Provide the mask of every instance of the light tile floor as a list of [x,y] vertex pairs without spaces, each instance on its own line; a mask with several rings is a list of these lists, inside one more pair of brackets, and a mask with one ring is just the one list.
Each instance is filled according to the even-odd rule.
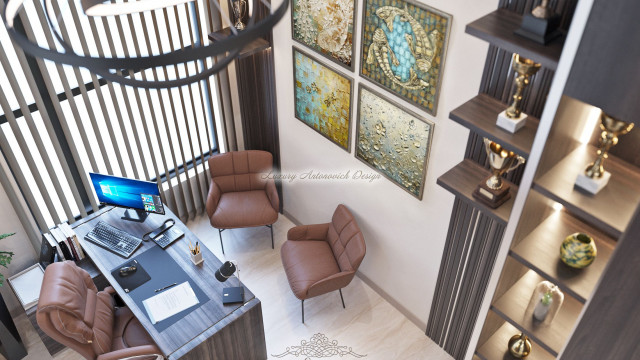
[[[337,340],[337,345],[349,348],[355,353],[375,360],[410,359],[448,360],[453,359],[426,336],[423,329],[417,327],[357,277],[343,292],[346,308],[342,308],[338,291],[305,301],[305,323],[301,324],[300,302],[291,292],[280,260],[279,249],[286,239],[286,232],[295,225],[287,218],[282,215],[274,226],[275,250],[271,249],[270,233],[267,227],[227,230],[222,233],[226,255],[222,255],[217,230],[211,227],[206,216],[200,216],[186,224],[206,246],[222,260],[238,260],[241,271],[241,279],[262,302],[267,351],[270,359],[275,359],[289,348],[300,345],[303,340],[309,341],[314,334],[324,334],[330,341]],[[29,351],[29,360],[51,359],[35,331],[25,316],[18,316],[16,322]],[[82,359],[77,353],[69,349],[55,355],[55,359]],[[290,354],[280,357],[284,359],[318,359],[318,353],[297,356]],[[322,359],[357,359],[352,355],[323,356]]]

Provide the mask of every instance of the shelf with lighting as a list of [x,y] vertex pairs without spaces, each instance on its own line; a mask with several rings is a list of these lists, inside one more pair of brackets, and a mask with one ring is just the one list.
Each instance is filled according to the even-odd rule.
[[587,165],[595,159],[597,148],[588,144],[577,148],[547,172],[534,181],[533,189],[565,206],[572,213],[583,220],[602,229],[610,236],[617,238],[624,232],[629,221],[640,201],[640,169],[612,155],[605,161],[605,169],[612,174],[609,183],[595,196],[573,187],[578,174],[584,171]]
[[[596,285],[615,247],[615,241],[604,233],[574,217],[565,211],[557,211],[546,219],[518,244],[510,250],[510,255],[527,267],[533,269],[542,277],[560,287],[562,291],[577,299],[580,303],[585,303]],[[597,256],[593,263],[584,269],[574,269],[561,262],[559,255],[559,249],[565,237],[576,232],[583,232],[594,238],[597,250]]]
[[[476,356],[483,360],[508,359],[514,358],[509,353],[507,346],[509,339],[513,336],[521,332],[522,331],[507,322],[504,322],[485,343],[481,345],[478,349]],[[537,342],[530,340],[532,343],[532,351],[526,359],[529,360],[554,360],[556,357],[541,347]],[[529,336],[526,332],[525,335]]]
[[491,309],[520,331],[524,331],[545,350],[556,356],[568,338],[578,318],[583,306],[579,301],[570,296],[565,295],[564,301],[556,317],[551,324],[546,326],[538,323],[531,314],[526,314],[526,310],[530,300],[533,290],[539,282],[545,280],[532,270],[528,270],[514,285],[509,288],[507,292],[491,304]]

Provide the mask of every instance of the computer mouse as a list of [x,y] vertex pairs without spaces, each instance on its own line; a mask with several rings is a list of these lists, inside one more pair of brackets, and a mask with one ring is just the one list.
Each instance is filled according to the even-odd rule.
[[136,272],[137,271],[137,267],[134,265],[130,265],[132,266],[127,266],[120,268],[119,272],[121,276],[128,276]]

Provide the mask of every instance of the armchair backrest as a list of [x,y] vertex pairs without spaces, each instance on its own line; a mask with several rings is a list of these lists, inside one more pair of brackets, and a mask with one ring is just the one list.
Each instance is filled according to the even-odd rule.
[[88,359],[95,359],[97,356],[111,351],[114,319],[114,306],[112,296],[105,292],[98,292],[89,274],[71,261],[50,264],[46,269],[41,290],[36,317],[38,325],[48,335],[55,340],[73,349]]
[[222,193],[257,190],[264,190],[268,180],[262,178],[264,174],[268,174],[272,170],[273,164],[272,154],[266,151],[252,150],[243,151],[229,152],[212,156],[209,160],[209,166],[212,179],[218,186]]
[[366,253],[366,248],[363,235],[354,218],[350,211],[343,204],[339,204],[334,213],[328,230],[327,239],[332,249],[341,271],[357,271]]

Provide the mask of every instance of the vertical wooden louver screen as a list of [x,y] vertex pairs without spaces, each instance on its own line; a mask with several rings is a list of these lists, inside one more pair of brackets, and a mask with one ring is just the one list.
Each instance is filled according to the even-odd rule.
[[[186,220],[204,211],[210,180],[206,160],[218,149],[213,117],[219,110],[217,77],[172,89],[138,89],[108,82],[84,69],[58,65],[25,55],[20,48],[13,46],[3,27],[0,31],[0,75],[9,81],[1,81],[0,102],[2,117],[0,123],[0,148],[10,171],[5,171],[3,185],[6,189],[12,180],[19,187],[27,207],[11,202],[22,217],[32,217],[40,231],[45,232],[52,226],[65,221],[73,222],[100,207],[87,174],[91,171],[157,182],[163,194],[163,200],[181,219]],[[63,39],[87,55],[127,56],[164,53],[191,46],[208,45],[207,34],[221,26],[219,21],[212,20],[207,1],[199,0],[188,4],[139,14],[110,17],[86,17],[76,3],[70,2],[67,9],[58,9],[58,2],[53,2],[54,10],[61,11],[63,21],[59,27]],[[28,37],[42,46],[54,48],[58,45],[49,27],[41,1],[27,2],[16,26],[23,26]],[[160,80],[195,74],[215,60],[209,59],[202,61],[125,73],[138,79]],[[34,232],[32,241],[36,246],[40,237]],[[5,11],[2,0],[0,11]]]

